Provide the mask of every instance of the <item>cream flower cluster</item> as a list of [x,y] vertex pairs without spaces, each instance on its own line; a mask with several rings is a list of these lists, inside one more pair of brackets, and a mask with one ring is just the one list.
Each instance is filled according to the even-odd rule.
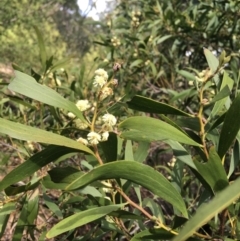
[[[88,100],[78,100],[76,104],[77,108],[81,111],[85,111],[91,107],[91,106]],[[69,112],[68,115],[68,117],[74,119],[76,117],[75,114],[74,114],[71,112]]]
[[117,121],[115,116],[111,114],[107,114],[109,113],[105,114],[102,118],[103,122],[108,125],[111,126],[117,125],[116,124]]
[[134,27],[138,27],[140,23],[140,19],[141,13],[140,11],[132,11],[131,16],[132,14],[132,18],[131,25]]
[[[107,141],[109,136],[109,130],[112,130],[113,126],[115,126],[117,122],[117,120],[115,116],[107,113],[108,114],[103,115],[101,119],[102,119],[103,123],[104,121],[103,130],[101,134],[100,134],[96,132],[92,131],[87,135],[87,139],[81,138],[80,138],[76,141],[80,142],[85,145],[96,145],[100,142],[103,141]],[[106,128],[107,126],[108,128],[109,129],[107,131]]]
[[78,100],[76,104],[77,108],[81,111],[84,111],[90,108],[91,106],[88,100]]
[[111,39],[111,41],[113,46],[116,47],[120,46],[121,44],[120,40],[115,36]]
[[113,95],[113,91],[112,88],[108,87],[103,87],[105,88],[102,88],[100,95],[100,99],[101,101],[108,97],[108,96]]
[[[96,145],[100,142],[108,140],[109,136],[109,131],[112,131],[117,122],[117,120],[115,116],[111,114],[107,113],[102,116],[97,116],[97,120],[96,117],[97,113],[95,109],[98,105],[97,102],[90,104],[88,100],[78,100],[76,104],[77,108],[81,111],[85,111],[89,109],[89,111],[94,113],[94,124],[96,127],[97,131],[93,130],[96,128],[92,128],[92,123],[88,123],[83,121],[79,119],[74,120],[77,128],[81,130],[89,129],[91,125],[91,131],[87,134],[86,139],[81,137],[76,140],[85,145]],[[108,75],[106,71],[100,68],[95,71],[95,76],[93,84],[96,87],[100,87],[98,94],[98,101],[102,101],[109,96],[113,94],[113,90],[108,86],[110,85],[117,86],[117,80],[115,79],[107,83],[108,79]],[[71,112],[67,114],[71,118],[77,117]],[[120,65],[115,68],[120,68]]]
[[96,70],[95,72],[95,76],[94,80],[93,85],[96,87],[100,86],[102,88],[106,83],[108,79],[108,75],[106,71],[105,70],[100,68],[101,69]]

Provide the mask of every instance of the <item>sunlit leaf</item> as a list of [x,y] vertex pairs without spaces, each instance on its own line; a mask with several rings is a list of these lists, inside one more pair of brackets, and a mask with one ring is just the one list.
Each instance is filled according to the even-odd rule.
[[209,203],[203,204],[196,210],[196,214],[187,222],[179,233],[173,240],[174,241],[182,241],[193,235],[196,230],[202,226],[217,214],[227,207],[235,200],[240,197],[239,196],[239,192],[240,178],[238,178],[234,183],[230,185],[222,191],[218,193],[218,195],[213,198]]
[[8,174],[4,177],[0,183],[0,190],[2,190],[11,185],[25,179],[25,178],[30,176],[35,172],[42,168],[44,166],[54,161],[60,157],[68,153],[76,153],[77,151],[76,149],[66,148],[68,147],[54,146],[50,146],[48,147],[42,151],[34,155],[14,169]]
[[66,190],[72,190],[83,187],[97,180],[116,179],[120,178],[128,180],[140,185],[154,193],[156,195],[162,198],[170,203],[182,213],[186,217],[188,216],[184,202],[178,191],[176,190],[164,176],[152,168],[146,165],[133,161],[116,161],[114,162],[105,164],[96,168],[95,168],[88,173],[83,175],[80,174],[80,177],[75,180],[69,185],[67,186]]
[[8,135],[13,138],[19,139],[21,140],[32,141],[56,145],[68,147],[80,150],[81,151],[86,152],[90,154],[94,154],[93,153],[89,148],[82,144],[76,141],[66,137],[50,132],[36,128],[18,123],[0,118],[0,133]]
[[47,234],[47,238],[52,238],[58,235],[86,224],[98,219],[108,214],[121,208],[125,204],[120,204],[122,205],[113,205],[105,206],[94,208],[84,211],[74,214],[64,219],[55,225]]
[[129,108],[136,110],[145,112],[150,113],[168,114],[186,116],[191,116],[191,115],[167,104],[155,101],[152,99],[137,95],[133,97],[133,99],[127,102]]
[[81,111],[78,109],[74,103],[68,100],[63,98],[62,96],[52,89],[44,85],[38,84],[35,80],[35,79],[28,75],[18,71],[14,71],[15,75],[15,77],[8,87],[9,89],[18,93],[26,96],[33,99],[49,105],[67,110],[73,113],[79,118],[84,121],[85,121]]
[[121,134],[121,137],[127,139],[139,141],[147,141],[152,142],[150,141],[165,140],[174,140],[183,143],[196,146],[200,146],[202,145],[194,141],[184,133],[170,125],[160,120],[148,117],[144,117],[142,116],[140,117],[131,117],[125,120],[119,124],[119,127],[123,130]]

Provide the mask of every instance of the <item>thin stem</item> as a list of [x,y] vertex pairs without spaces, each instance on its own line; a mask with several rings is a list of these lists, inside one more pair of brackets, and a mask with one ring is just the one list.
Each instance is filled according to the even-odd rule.
[[137,209],[144,214],[147,218],[151,220],[156,221],[156,220],[157,219],[152,216],[140,206],[136,203],[131,200],[122,190],[121,188],[116,186],[115,188],[120,194],[129,204]]
[[94,152],[97,159],[100,165],[103,165],[104,164],[101,158],[98,150],[97,145],[93,145]]
[[137,209],[142,213],[149,219],[155,222],[159,227],[160,228],[162,228],[170,232],[175,235],[179,234],[178,233],[174,231],[170,228],[166,226],[155,217],[151,215],[140,206],[136,203],[131,200],[122,190],[122,189],[116,186],[115,187],[115,188],[120,194],[129,204]]
[[208,152],[206,145],[205,138],[206,135],[205,130],[205,124],[203,120],[203,106],[204,108],[203,98],[204,88],[205,84],[203,84],[201,88],[199,93],[200,105],[197,117],[198,117],[200,126],[200,131],[199,133],[203,147],[204,152],[208,160],[209,155]]

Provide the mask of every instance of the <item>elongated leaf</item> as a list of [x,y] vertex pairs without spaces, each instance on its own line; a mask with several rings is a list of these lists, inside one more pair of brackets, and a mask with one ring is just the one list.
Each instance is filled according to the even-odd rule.
[[[207,61],[212,73],[216,73],[215,72],[217,69],[219,65],[219,61],[214,55],[211,51],[206,48],[202,48],[204,49],[204,54],[207,60]],[[214,80],[217,85],[219,81],[219,78],[218,74],[214,76]]]
[[132,117],[120,123],[119,126],[122,129],[129,129],[124,131],[123,131],[121,135],[122,138],[134,140],[139,141],[145,141],[168,140],[173,140],[187,144],[196,146],[200,146],[202,145],[198,143],[189,138],[189,137],[179,130],[168,124],[160,120],[159,120],[152,118],[146,117],[140,116],[142,117]]
[[103,150],[104,154],[105,154],[106,162],[109,162],[117,160],[117,135],[115,133],[111,132],[110,131],[108,140],[103,142],[100,142],[100,145]]
[[133,152],[133,148],[132,141],[128,140],[126,143],[125,150],[124,159],[127,160],[134,160]]
[[190,219],[189,220],[180,232],[179,235],[174,238],[173,241],[181,241],[185,240],[189,237],[192,236],[195,231],[202,226],[217,214],[227,207],[235,200],[240,197],[239,196],[239,192],[240,178],[238,178],[234,183],[230,185],[222,191],[217,194],[210,202],[206,204],[202,204],[197,210],[195,215]]
[[228,86],[229,85],[225,85],[216,96],[212,99],[211,103],[213,103],[229,96],[231,92]]
[[46,206],[58,217],[62,219],[63,217],[62,213],[58,205],[54,203],[55,202],[44,193],[43,195],[43,199]]
[[195,75],[194,74],[184,70],[179,70],[176,72],[189,80],[195,81]]
[[47,238],[52,238],[58,235],[86,224],[98,219],[110,213],[119,209],[123,206],[125,206],[122,204],[120,205],[112,205],[99,207],[80,212],[70,216],[61,221],[52,228],[47,234]]
[[39,49],[40,53],[40,57],[42,64],[42,65],[45,70],[47,58],[47,53],[45,48],[45,44],[43,39],[42,34],[38,28],[37,26],[33,26],[37,36]]
[[81,175],[81,172],[75,168],[69,166],[63,168],[57,167],[52,169],[48,172],[50,176],[46,176],[43,178],[43,182],[42,182],[45,187],[49,189],[60,189],[64,190],[69,184]]
[[96,168],[92,170],[88,173],[81,176],[67,186],[66,190],[72,190],[83,187],[97,180],[114,179],[120,178],[124,179],[129,180],[144,187],[152,192],[156,195],[162,198],[170,203],[182,213],[186,217],[188,216],[184,202],[182,198],[178,192],[163,175],[158,172],[152,168],[146,165],[133,161],[115,161],[117,162],[108,163]]
[[159,44],[172,37],[172,35],[166,35],[162,37],[157,40],[156,43]]
[[34,155],[26,161],[14,169],[8,174],[6,175],[0,183],[0,191],[11,185],[28,177],[41,168],[46,165],[64,155],[68,153],[74,153],[78,151],[78,150],[70,148],[57,146],[48,146],[47,148],[40,152]]
[[233,142],[240,128],[240,113],[239,109],[240,103],[240,93],[235,99],[226,114],[221,132],[219,140],[218,151],[218,153],[221,159],[225,154]]
[[51,66],[49,71],[53,72],[58,69],[62,68],[66,66],[70,63],[71,59],[71,57],[67,57],[67,58],[61,60],[53,64],[53,66]]
[[[229,96],[226,97],[220,100],[215,103],[210,115],[208,119],[213,118],[221,111],[222,111],[224,106],[226,106],[228,110],[230,104],[230,100]],[[227,86],[229,90],[230,91],[231,91],[233,87],[234,82],[229,76],[225,70],[224,72],[223,79],[221,85],[219,95]]]
[[28,201],[26,197],[25,196],[25,200],[19,217],[18,220],[16,227],[14,231],[14,235],[13,236],[12,241],[21,241],[23,235],[24,229],[28,224],[28,209],[27,211]]
[[139,141],[138,146],[137,150],[134,153],[134,160],[141,163],[145,161],[146,157],[150,154],[148,152],[150,145],[148,142],[140,142]]
[[215,148],[211,148],[210,150],[208,162],[204,163],[201,163],[197,161],[194,161],[195,166],[196,166],[198,171],[200,174],[208,183],[211,187],[213,191],[217,192],[222,190],[223,189],[227,186],[228,186],[228,179],[220,158],[214,149]]
[[15,208],[16,203],[12,202],[8,202],[10,203],[6,203],[1,209],[0,212],[0,216],[4,215],[9,214],[16,210],[16,206]]
[[167,231],[163,229],[148,229],[150,230],[145,230],[140,232],[135,235],[134,236],[131,240],[132,241],[155,240],[168,240],[174,237],[174,235],[169,231]]
[[118,211],[114,211],[109,214],[110,216],[117,217],[123,219],[132,219],[139,220],[143,220],[143,217],[139,215],[123,210],[116,210]]
[[33,99],[49,105],[67,110],[73,113],[79,118],[84,121],[86,121],[85,120],[81,112],[76,106],[74,103],[66,99],[65,99],[59,94],[55,91],[48,87],[37,83],[34,78],[28,75],[18,71],[14,71],[15,73],[15,77],[8,87],[9,89],[18,93],[26,96]]
[[130,68],[132,68],[138,66],[142,63],[143,63],[143,60],[142,59],[138,59],[134,61],[133,61],[130,66]]
[[149,98],[144,97],[136,95],[137,96],[134,96],[132,100],[127,102],[129,108],[136,110],[145,112],[150,113],[169,114],[185,116],[191,116],[191,115],[167,104],[155,101]]
[[11,137],[22,140],[39,142],[44,143],[51,144],[68,147],[80,150],[88,153],[94,155],[92,151],[89,148],[82,144],[76,141],[66,137],[50,132],[36,128],[25,125],[7,120],[0,118],[0,133],[8,135]]

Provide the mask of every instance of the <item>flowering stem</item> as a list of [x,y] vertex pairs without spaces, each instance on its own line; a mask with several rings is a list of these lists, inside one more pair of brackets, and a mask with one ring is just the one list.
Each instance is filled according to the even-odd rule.
[[99,154],[99,152],[97,146],[98,145],[93,145],[93,147],[95,155],[96,156],[98,161],[100,165],[103,165],[104,164]]
[[203,147],[204,152],[208,160],[209,153],[208,155],[208,151],[206,146],[205,135],[206,137],[205,128],[205,124],[203,120],[203,106],[204,108],[203,98],[204,88],[205,84],[203,84],[201,88],[199,93],[200,105],[197,117],[198,117],[200,126],[200,131],[199,133]]

